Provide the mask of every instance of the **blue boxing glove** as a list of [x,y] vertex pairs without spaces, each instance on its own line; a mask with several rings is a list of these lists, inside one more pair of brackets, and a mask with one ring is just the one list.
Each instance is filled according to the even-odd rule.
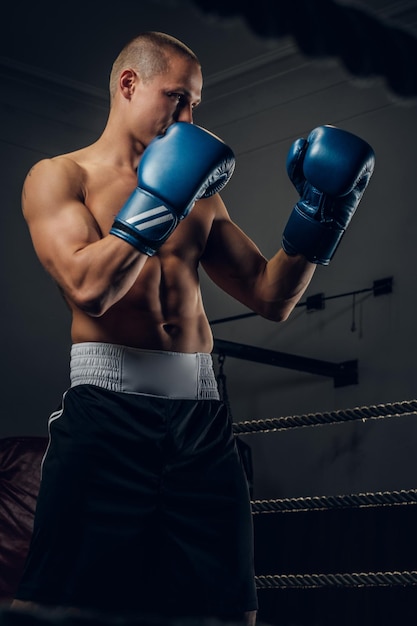
[[227,183],[234,171],[235,161],[233,152],[222,140],[202,128],[186,122],[177,122],[170,126],[164,135],[154,138],[143,153],[138,169],[138,185],[115,218],[110,233],[126,241],[145,254],[153,256],[178,225],[181,220],[187,216],[198,199],[212,195],[222,189]]
[[301,197],[293,209],[283,234],[282,247],[289,255],[302,254],[310,261],[317,264],[328,265],[333,256],[340,241],[356,210],[373,172],[375,159],[374,152],[370,145],[355,135],[341,129],[328,125],[315,128],[306,139],[299,139],[294,142],[287,156],[287,173]]

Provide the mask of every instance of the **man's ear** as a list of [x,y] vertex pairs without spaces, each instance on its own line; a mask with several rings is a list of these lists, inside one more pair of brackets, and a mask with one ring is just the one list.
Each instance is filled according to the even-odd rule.
[[134,91],[137,78],[137,74],[134,70],[129,68],[130,69],[125,69],[121,72],[119,80],[119,84],[120,90],[122,94],[126,99],[130,99]]

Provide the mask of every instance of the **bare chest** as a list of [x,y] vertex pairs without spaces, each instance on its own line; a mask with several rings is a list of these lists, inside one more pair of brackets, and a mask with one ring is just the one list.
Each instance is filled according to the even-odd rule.
[[[115,217],[134,190],[137,185],[136,175],[132,173],[126,174],[111,171],[97,172],[93,170],[88,177],[85,189],[85,203],[98,225],[103,237],[108,234]],[[192,211],[185,219],[180,221],[177,228],[163,247],[165,253],[169,252],[180,258],[200,257],[204,250],[213,220],[213,215],[206,202],[204,208],[201,202],[197,202]]]
[[97,171],[93,168],[88,174],[84,191],[84,202],[97,223],[103,237],[108,234],[115,217],[134,189],[137,183],[136,177],[132,174],[125,174],[121,172],[116,172],[112,170]]

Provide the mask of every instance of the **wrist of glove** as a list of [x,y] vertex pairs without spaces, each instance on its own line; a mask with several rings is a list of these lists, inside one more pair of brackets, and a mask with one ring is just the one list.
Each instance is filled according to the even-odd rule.
[[178,225],[180,218],[174,211],[164,204],[159,199],[142,189],[136,188],[126,202],[110,229],[110,234],[118,236],[143,253],[149,256],[153,256],[172,233]]
[[328,265],[333,257],[346,229],[341,228],[329,227],[311,217],[301,208],[296,204],[287,222],[282,238],[282,247],[289,256],[293,256],[300,254],[307,258],[312,263],[324,265]]

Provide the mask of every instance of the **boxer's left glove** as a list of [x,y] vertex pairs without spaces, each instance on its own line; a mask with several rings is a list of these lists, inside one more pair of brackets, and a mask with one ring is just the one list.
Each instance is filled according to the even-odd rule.
[[222,140],[202,128],[186,122],[177,122],[170,126],[164,135],[154,138],[143,153],[138,169],[138,185],[117,215],[110,230],[111,234],[123,239],[145,254],[152,256],[168,238],[182,219],[187,216],[198,199],[207,197],[221,190],[227,183],[234,171],[235,161],[233,151]]
[[291,147],[287,157],[287,173],[301,197],[293,209],[283,234],[282,247],[289,255],[302,254],[313,263],[327,265],[332,258],[340,241],[354,214],[366,188],[373,172],[375,159],[373,150],[369,144],[354,134],[332,126],[322,126],[313,130],[306,139],[302,138],[295,141]]

